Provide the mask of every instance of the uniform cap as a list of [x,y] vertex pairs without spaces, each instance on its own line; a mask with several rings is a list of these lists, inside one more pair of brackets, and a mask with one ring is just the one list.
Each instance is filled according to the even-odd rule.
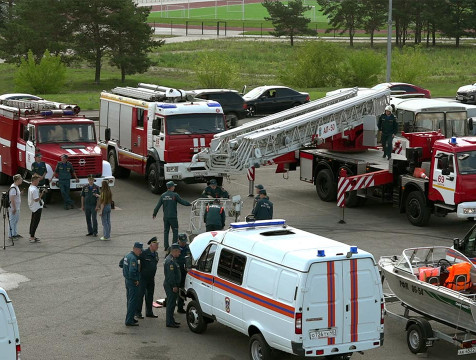
[[267,195],[267,191],[265,189],[261,189],[259,192],[260,196],[262,193],[263,195]]
[[157,243],[158,241],[157,242],[157,237],[154,236],[154,237],[150,239],[147,243],[149,245],[151,245],[153,243]]
[[209,182],[210,185],[217,185],[217,180],[215,179],[211,179]]
[[40,157],[43,155],[41,153],[37,153],[36,152],[35,157]]
[[261,184],[257,184],[259,185],[255,185],[255,188],[260,190],[264,189],[264,186]]
[[392,106],[390,105],[389,105],[385,107],[385,111],[389,111],[392,112],[393,110]]
[[178,235],[178,240],[183,242],[187,242],[187,235],[184,233],[182,233]]
[[88,179],[94,179],[95,178],[93,174],[89,174],[88,177]]
[[63,154],[62,153],[61,158],[66,158],[67,160],[68,156],[67,154]]
[[170,188],[174,186],[177,186],[177,184],[176,184],[172,181],[170,181],[166,183],[167,188]]
[[170,250],[180,250],[180,248],[179,244],[175,243],[174,243],[170,246]]
[[140,242],[135,242],[133,247],[136,248],[138,248],[142,250],[143,248],[143,244]]

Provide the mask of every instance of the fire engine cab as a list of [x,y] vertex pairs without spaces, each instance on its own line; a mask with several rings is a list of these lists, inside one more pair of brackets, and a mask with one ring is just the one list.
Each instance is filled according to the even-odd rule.
[[225,120],[221,105],[214,101],[195,101],[192,96],[187,96],[185,91],[149,84],[140,83],[137,88],[129,87],[116,87],[110,92],[102,92],[100,100],[100,145],[104,158],[108,160],[116,177],[127,177],[132,171],[145,175],[150,190],[154,193],[164,192],[166,181],[183,181],[187,183],[201,183],[215,177],[220,184],[225,173],[208,170],[203,162],[192,162],[193,155],[208,147],[212,136],[225,130]]
[[[53,190],[58,190],[57,181],[53,176],[56,165],[60,159],[60,155],[67,154],[80,182],[71,181],[71,190],[80,189],[88,183],[87,176],[93,173],[96,185],[101,186],[102,180],[106,179],[110,186],[114,186],[115,179],[112,175],[109,163],[102,160],[100,150],[97,144],[94,121],[78,115],[80,110],[78,106],[49,101],[27,94],[10,94],[0,96],[0,184],[6,184],[11,181],[11,176],[18,173],[28,180],[35,153],[41,153],[47,168],[46,178],[50,180],[49,187]],[[51,193],[44,199],[48,201]]]

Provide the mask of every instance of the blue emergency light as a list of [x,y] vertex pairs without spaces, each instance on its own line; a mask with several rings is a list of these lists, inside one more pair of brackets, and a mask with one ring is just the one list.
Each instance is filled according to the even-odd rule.
[[231,223],[230,226],[233,229],[254,228],[258,227],[271,226],[284,226],[286,222],[285,220],[265,220],[261,221],[246,223]]
[[156,106],[159,108],[166,109],[177,108],[177,106],[173,104],[163,104]]
[[457,140],[456,137],[451,137],[450,144],[452,145],[456,145],[457,144]]
[[350,253],[357,254],[358,252],[358,247],[356,246],[351,246],[350,249]]
[[325,257],[325,250],[318,250],[317,255],[319,257]]
[[221,105],[219,103],[215,102],[211,102],[207,104],[209,108],[210,107],[221,107]]

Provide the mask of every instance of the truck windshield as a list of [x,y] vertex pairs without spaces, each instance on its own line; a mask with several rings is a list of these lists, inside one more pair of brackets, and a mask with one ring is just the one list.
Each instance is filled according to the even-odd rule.
[[184,114],[167,116],[166,123],[167,134],[171,135],[184,134],[213,134],[225,131],[223,115],[221,114],[207,113],[205,114]]
[[476,174],[476,151],[465,151],[467,152],[458,153],[457,158],[458,165],[458,169],[460,174]]
[[[444,112],[418,113],[416,116],[413,131],[417,132],[432,131],[436,131],[440,129],[443,134],[447,137],[455,136],[459,137],[467,135],[468,131],[467,129],[466,112],[464,111],[457,111],[453,112],[447,112],[446,114]],[[445,115],[446,115],[446,133],[445,133]]]
[[96,142],[94,127],[92,124],[57,124],[53,125],[40,125],[38,128],[38,143],[62,143],[69,142],[67,143],[86,142]]

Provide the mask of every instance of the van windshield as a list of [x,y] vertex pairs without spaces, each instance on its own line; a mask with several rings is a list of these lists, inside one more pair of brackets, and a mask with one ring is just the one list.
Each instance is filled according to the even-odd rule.
[[[440,130],[447,137],[455,136],[460,137],[467,135],[467,130],[466,111],[456,111],[454,112],[436,112],[426,113],[424,112],[416,114],[414,128],[411,130],[417,132],[432,131]],[[445,133],[445,114],[446,116],[446,131],[449,133]]]
[[183,114],[167,116],[166,123],[167,134],[171,135],[184,134],[213,134],[221,132],[225,130],[224,120],[222,114],[207,113],[205,114]]
[[94,126],[91,124],[78,124],[66,124],[44,125],[40,125],[38,128],[38,143],[62,143],[66,142],[70,143],[81,142],[92,142],[96,143],[96,140]]
[[476,151],[467,151],[462,153],[458,153],[457,157],[458,165],[458,169],[460,174],[476,174]]

